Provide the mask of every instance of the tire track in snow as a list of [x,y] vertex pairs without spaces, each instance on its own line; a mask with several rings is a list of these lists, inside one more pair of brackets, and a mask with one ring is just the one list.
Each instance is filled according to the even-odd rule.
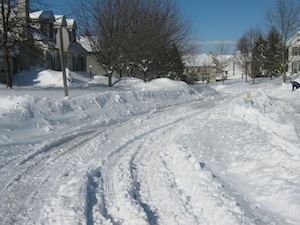
[[[131,129],[129,125],[133,122],[137,124],[138,129],[140,129],[140,121],[148,120],[149,114],[141,114],[127,118],[128,119],[115,125],[98,128],[97,127],[84,130],[80,133],[74,133],[49,142],[50,144],[28,156],[18,164],[2,183],[0,194],[2,200],[1,211],[6,213],[0,217],[0,222],[7,223],[21,222],[22,223],[28,223],[32,221],[38,221],[39,216],[43,216],[40,211],[44,201],[48,200],[54,197],[60,185],[64,184],[64,178],[69,176],[68,171],[78,167],[74,164],[84,160],[97,151],[97,149],[91,151],[89,148],[82,152],[83,147],[94,140],[100,135],[105,135],[109,136],[111,131]],[[94,174],[91,174],[92,177],[83,184],[85,189],[92,184],[93,186],[85,192],[88,196],[82,194],[86,199],[86,205],[83,213],[87,217],[86,220],[92,224],[94,214],[99,216],[99,213],[95,213],[95,207],[99,201],[93,202],[93,195],[98,199],[103,199],[103,207],[100,207],[104,218],[111,220],[113,224],[119,224],[118,220],[114,222],[110,214],[109,209],[110,202],[106,201],[106,195],[99,194],[99,188],[103,191],[107,189],[107,185],[102,188],[101,182],[106,183],[105,176],[101,178]],[[166,115],[182,106],[170,107],[151,113],[156,115]],[[130,142],[135,143],[135,140],[130,140],[129,143],[119,148],[112,152],[109,157],[116,157]],[[84,168],[79,172],[84,173],[83,180],[88,177],[87,173],[90,169]],[[145,132],[141,134],[139,138],[145,138],[150,131],[143,128]],[[152,130],[151,132],[155,132],[163,128],[163,126]],[[183,115],[179,116],[178,120],[181,120]],[[96,144],[101,148],[101,142]],[[167,126],[176,121],[172,121]],[[144,205],[144,210],[148,207]]]
[[138,153],[137,153],[133,155],[130,161],[130,170],[131,178],[133,182],[133,191],[132,195],[133,197],[142,208],[146,214],[149,224],[153,225],[157,225],[158,223],[158,216],[157,216],[155,211],[151,209],[151,207],[144,201],[142,199],[140,192],[141,191],[140,188],[141,185],[137,177],[137,170],[136,163],[135,161]]
[[[90,139],[98,135],[98,133],[96,133],[87,132],[87,134],[80,136],[76,136],[72,139],[69,138],[63,139],[67,141],[63,143],[61,138],[58,142],[53,141],[52,145],[53,147],[48,149],[42,154],[37,155],[28,159],[28,161],[20,164],[16,169],[15,167],[16,173],[6,186],[2,187],[1,190],[2,202],[6,209],[7,214],[4,222],[18,215],[22,220],[26,219],[26,214],[29,214],[28,218],[33,219],[34,214],[39,208],[39,198],[43,199],[42,193],[47,194],[52,192],[51,188],[52,188],[56,185],[51,178],[60,176],[62,171],[78,156],[77,153],[81,146],[85,144]],[[13,205],[12,212],[8,212],[11,208],[9,207],[11,199],[14,199],[15,204]],[[6,192],[9,196],[4,197]],[[24,210],[29,205],[29,209]],[[11,218],[9,217],[11,213]]]
[[[158,138],[161,134],[171,130],[184,120],[191,119],[200,112],[198,111],[192,111],[185,109],[183,110],[178,108],[179,113],[173,110],[172,113],[176,116],[171,116],[166,120],[164,118],[160,125],[156,127],[143,131],[139,131],[118,148],[114,149],[112,152],[103,163],[104,189],[101,191],[104,191],[109,212],[114,217],[117,222],[120,221],[125,223],[129,222],[125,219],[130,213],[130,221],[134,224],[149,224],[153,225],[158,224],[159,219],[156,214],[147,203],[142,200],[140,193],[140,182],[137,178],[134,161],[136,156],[141,152],[145,153],[142,149],[143,143],[147,142],[150,136],[154,140]],[[156,114],[162,118],[163,116],[168,117],[169,112],[164,111]],[[205,103],[205,107],[211,107],[215,104]],[[142,121],[147,124],[150,120],[151,127],[154,119],[149,119],[149,121]],[[125,201],[126,210],[122,209],[122,205]],[[206,116],[205,112],[202,113]]]
[[[40,198],[43,199],[49,192],[53,194],[55,192],[50,189],[57,184],[52,182],[52,177],[56,177],[61,176],[63,172],[68,166],[73,167],[70,164],[78,158],[82,158],[84,153],[80,151],[82,146],[83,146],[93,139],[102,134],[105,133],[108,127],[103,127],[99,128],[94,128],[72,133],[54,140],[50,140],[47,144],[39,150],[35,151],[32,155],[28,156],[15,167],[9,176],[1,181],[0,196],[3,196],[1,202],[1,211],[6,212],[2,219],[0,216],[0,223],[3,224],[15,221],[22,220],[28,221],[35,217],[32,215],[40,208],[39,204]],[[132,122],[128,119],[119,123],[111,125],[109,129],[125,126]],[[31,205],[30,209],[23,210],[25,205]],[[45,192],[45,196],[40,193]],[[62,176],[68,176],[67,174]]]
[[[119,220],[114,218],[108,211],[109,205],[111,205],[111,202],[105,200],[105,196],[110,195],[110,193],[114,193],[113,187],[108,185],[102,185],[107,182],[110,178],[105,177],[105,173],[103,176],[103,167],[98,171],[101,176],[100,180],[98,179],[98,184],[88,182],[88,189],[90,189],[87,194],[92,196],[92,199],[87,199],[87,208],[86,213],[88,218],[89,224],[93,224],[94,219],[94,212],[96,207],[97,217],[102,224],[104,220],[109,220],[113,224],[118,224],[121,222]],[[129,146],[135,143],[136,140],[142,139],[150,133],[155,133],[159,130],[166,128],[170,129],[169,127],[174,123],[176,123],[182,120],[182,117],[186,117],[186,114],[181,116],[176,120],[166,124],[145,132],[138,130],[139,135],[132,138],[126,139],[125,143],[111,151],[107,159],[103,161],[103,164],[110,163],[112,158],[118,158],[120,153],[122,155],[125,149]],[[132,172],[131,175],[133,182],[133,187],[129,194],[134,200],[144,211],[150,223],[154,225],[157,224],[156,219],[155,212],[151,211],[150,207],[148,207],[146,203],[142,202],[139,196],[139,183],[134,177]],[[136,125],[140,127],[141,126],[139,121],[143,122],[143,120],[149,120],[149,114],[142,114],[144,115],[139,115],[135,121],[130,120],[127,124],[131,123]],[[168,112],[181,107],[180,105],[175,107],[168,107],[163,110],[150,112],[150,114],[154,114],[157,116],[161,114],[166,114],[166,110]],[[206,107],[213,107],[215,100],[210,104],[205,103]],[[121,129],[128,128],[125,126],[123,127],[117,127],[114,129]],[[190,117],[194,117],[196,113],[191,113]],[[130,164],[132,165],[131,171],[133,171],[134,165]],[[90,188],[91,185],[95,187]],[[188,107],[191,107],[190,103]]]
[[[246,224],[260,223],[252,212],[256,211],[251,202],[242,199],[234,193],[234,189],[226,188],[225,182],[217,178],[212,171],[199,161],[186,149],[177,142],[179,135],[183,132],[186,121],[192,122],[196,116],[205,119],[208,115],[207,111],[199,105],[191,105],[193,112],[183,109],[182,111],[173,109],[172,116],[167,117],[169,112],[158,112],[156,119],[145,118],[138,128],[143,126],[150,127],[139,131],[135,131],[131,138],[125,137],[126,141],[112,151],[110,155],[102,162],[103,182],[103,189],[99,190],[104,193],[107,210],[116,223],[125,224],[198,224],[238,224],[242,221]],[[204,104],[207,108],[215,106],[211,101]],[[216,221],[223,216],[224,221]],[[178,166],[179,162],[185,166]]]
[[97,189],[103,190],[103,178],[101,172],[101,168],[97,168],[99,169],[93,170],[91,171],[88,176],[87,186],[86,203],[86,211],[87,225],[93,225],[94,223],[95,217],[94,213],[98,213],[97,220],[97,222],[103,224],[106,222],[110,224],[117,225],[115,224],[117,223],[113,222],[113,218],[109,215],[106,208],[106,204],[103,192],[98,192]]

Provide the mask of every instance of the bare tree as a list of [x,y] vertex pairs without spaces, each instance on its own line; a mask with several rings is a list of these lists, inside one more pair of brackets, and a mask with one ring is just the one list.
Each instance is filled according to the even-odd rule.
[[216,47],[216,59],[215,57],[214,62],[216,65],[217,73],[220,73],[223,84],[227,78],[227,75],[225,69],[233,59],[233,58],[228,55],[229,53],[229,46],[223,41],[222,41],[218,43]]
[[127,70],[138,69],[143,75],[144,79],[152,79],[155,73],[166,73],[172,68],[176,68],[173,64],[177,61],[178,57],[167,53],[176,48],[177,52],[182,55],[188,45],[186,39],[189,34],[189,24],[181,15],[179,8],[175,2],[171,0],[121,0],[76,0],[80,3],[76,4],[80,9],[73,7],[72,11],[80,12],[77,16],[79,22],[83,27],[83,34],[89,37],[94,56],[99,63],[107,72],[109,79],[109,86],[111,86],[111,78],[114,71],[119,70]]
[[281,66],[283,74],[283,81],[286,82],[286,78],[287,56],[287,47],[286,47],[288,39],[295,33],[299,26],[300,4],[293,0],[275,0],[275,5],[266,12],[266,17],[267,21],[270,26],[275,28],[279,33],[282,45],[281,48]]
[[251,67],[252,55],[253,50],[255,46],[255,44],[259,37],[261,33],[260,29],[258,28],[251,28],[243,34],[241,38],[239,40],[237,46],[237,50],[241,52],[241,56],[242,66],[244,68],[246,81],[247,82],[248,73],[249,73]]

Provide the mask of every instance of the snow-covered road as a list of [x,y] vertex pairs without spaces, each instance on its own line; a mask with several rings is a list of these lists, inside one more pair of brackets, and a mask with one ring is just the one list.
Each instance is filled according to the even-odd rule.
[[[176,139],[180,139],[185,130],[185,121],[192,120],[197,116],[208,117],[208,111],[204,109],[213,107],[217,99],[204,102],[196,102],[163,108],[157,111],[132,116],[121,122],[108,126],[90,127],[52,139],[38,149],[29,149],[28,152],[1,165],[1,169],[10,168],[1,180],[1,211],[6,213],[3,224],[17,222],[30,224],[33,220],[37,223],[56,224],[69,224],[71,220],[76,224],[81,222],[91,224],[95,221],[102,223],[109,220],[114,224],[122,223],[141,224],[157,224],[159,219],[160,223],[165,224],[175,223],[177,215],[179,221],[188,221],[189,217],[197,224],[197,218],[180,211],[181,207],[188,203],[188,197],[181,194],[180,187],[176,188],[176,173],[166,164],[168,157],[172,157],[173,153],[170,148],[175,150],[179,161],[186,153],[176,146]],[[175,212],[165,207],[173,201],[177,204],[181,204]],[[174,193],[169,196],[164,194],[171,188]],[[166,202],[165,206],[161,204],[162,200]],[[140,187],[147,188],[141,191]],[[192,162],[192,168],[196,162]],[[148,196],[142,196],[145,192]],[[125,222],[128,217],[130,221]],[[200,168],[200,164],[196,166]]]
[[[262,89],[259,85],[239,88],[234,84],[226,86],[215,86],[216,91],[205,87],[202,92],[180,87],[174,91],[160,91],[122,92],[112,91],[60,100],[42,99],[30,96],[4,96],[1,101],[7,103],[5,107],[0,108],[1,120],[0,199],[0,224],[108,224],[119,225],[128,224],[137,225],[148,224],[152,225],[195,224],[300,224],[300,164],[299,141],[300,107],[292,102],[285,101],[292,96],[296,99],[299,94],[289,92],[281,97],[277,94],[288,90],[288,86],[280,86],[276,89]],[[244,98],[246,87],[251,91],[251,99],[254,104]],[[18,114],[19,118],[13,121],[13,117]]]

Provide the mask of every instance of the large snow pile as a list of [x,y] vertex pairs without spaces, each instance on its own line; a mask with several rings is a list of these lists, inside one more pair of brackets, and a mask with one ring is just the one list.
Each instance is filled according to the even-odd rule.
[[257,79],[256,85],[240,81],[190,86],[182,82],[162,78],[147,82],[134,78],[115,79],[113,88],[106,87],[107,78],[96,76],[89,82],[89,74],[72,72],[72,81],[69,85],[69,97],[63,97],[61,73],[34,67],[30,72],[20,74],[13,91],[0,86],[0,224],[175,224],[300,224],[300,136],[299,132],[300,116],[300,90],[291,91],[291,84],[282,84],[281,79]]

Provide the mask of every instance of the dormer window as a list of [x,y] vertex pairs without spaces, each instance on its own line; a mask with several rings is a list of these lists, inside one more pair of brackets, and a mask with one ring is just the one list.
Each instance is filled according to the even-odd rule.
[[295,56],[299,55],[299,51],[300,49],[297,47],[293,47],[292,50],[292,55]]
[[41,25],[41,30],[43,31],[47,38],[52,39],[53,37],[53,24],[51,23],[44,23],[42,24]]

